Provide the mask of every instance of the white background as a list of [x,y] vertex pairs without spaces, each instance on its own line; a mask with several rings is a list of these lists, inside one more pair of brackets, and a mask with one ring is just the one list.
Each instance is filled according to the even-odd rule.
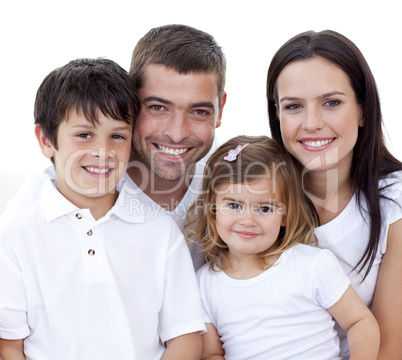
[[79,57],[106,57],[116,61],[128,71],[132,51],[136,43],[150,28],[171,23],[181,23],[193,26],[212,34],[225,52],[228,64],[226,89],[228,94],[222,125],[217,131],[217,136],[222,141],[239,134],[269,134],[265,95],[266,72],[273,54],[289,38],[302,31],[330,29],[340,32],[355,42],[365,56],[375,76],[381,97],[384,120],[388,134],[387,143],[391,150],[398,158],[402,160],[402,142],[399,138],[402,119],[402,77],[401,68],[402,22],[397,1],[345,0],[330,1],[296,0],[257,1],[217,0],[153,0],[134,1],[122,0],[70,0],[66,1],[50,0],[3,1],[0,10],[1,55],[0,60],[1,82],[0,107],[1,161],[0,180],[3,188],[14,172],[24,174],[41,169],[50,163],[42,157],[33,132],[33,105],[36,91],[42,80],[51,70]]

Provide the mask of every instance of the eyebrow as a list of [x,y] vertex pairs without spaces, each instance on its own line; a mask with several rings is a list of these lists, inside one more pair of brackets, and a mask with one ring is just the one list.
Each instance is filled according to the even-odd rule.
[[[143,99],[143,102],[152,102],[154,101],[162,103],[167,105],[171,105],[174,104],[170,101],[156,96],[150,96]],[[215,107],[213,103],[208,101],[206,102],[199,102],[191,104],[190,107],[193,108],[205,107],[215,110]]]
[[[257,204],[262,205],[268,205],[278,207],[279,205],[279,204],[271,202],[272,201],[265,201],[261,202],[257,202]],[[225,201],[234,202],[236,203],[243,204],[244,202],[234,198],[232,198],[226,197],[221,200]]]
[[[78,125],[73,126],[73,129],[81,129],[90,130],[94,128],[96,128],[97,127],[91,124],[91,125],[82,124],[78,124]],[[127,125],[127,126],[116,127],[111,130],[116,131],[123,131],[128,130],[126,131],[131,131],[131,127]]]
[[[321,99],[329,97],[336,95],[341,95],[345,96],[346,95],[344,92],[338,91],[330,91],[332,92],[325,93],[316,97],[316,99]],[[288,101],[297,101],[302,99],[298,97],[286,96],[282,98],[281,98],[279,102]]]

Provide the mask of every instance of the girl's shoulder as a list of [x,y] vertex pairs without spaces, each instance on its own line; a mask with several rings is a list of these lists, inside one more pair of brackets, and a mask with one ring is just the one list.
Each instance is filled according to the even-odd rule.
[[331,251],[310,245],[301,244],[297,244],[285,252],[283,258],[289,261],[299,264],[306,264],[310,267],[318,266],[317,264],[335,261],[337,261],[336,258]]

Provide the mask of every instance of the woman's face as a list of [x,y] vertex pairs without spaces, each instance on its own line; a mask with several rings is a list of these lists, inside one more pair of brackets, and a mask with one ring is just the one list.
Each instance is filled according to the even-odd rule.
[[353,154],[353,150],[357,140],[359,126],[363,126],[362,110],[356,99],[348,77],[345,72],[331,62],[321,57],[316,57],[311,59],[293,62],[287,65],[280,74],[276,82],[277,94],[277,111],[280,124],[283,142],[288,151],[306,167],[310,170],[328,170],[336,166],[340,171],[344,169],[350,172]]

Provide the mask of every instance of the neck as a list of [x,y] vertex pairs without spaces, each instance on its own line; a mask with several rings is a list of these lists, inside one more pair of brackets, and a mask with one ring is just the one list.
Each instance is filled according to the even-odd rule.
[[93,197],[95,198],[87,197],[78,197],[74,199],[67,199],[81,209],[89,209],[91,213],[95,220],[99,219],[106,215],[106,214],[114,205],[118,197],[118,193],[115,189],[113,193],[109,193],[100,197]]
[[186,193],[193,177],[195,171],[195,167],[192,167],[191,171],[186,173],[184,177],[178,180],[166,180],[158,177],[143,163],[141,168],[135,167],[131,167],[126,171],[130,177],[140,189],[142,191],[155,202],[160,206],[169,211],[173,211],[178,205]]
[[304,176],[304,189],[316,208],[320,221],[321,225],[330,221],[340,214],[350,201],[354,192],[352,185],[351,171],[349,170],[334,168],[334,169],[322,171],[309,171]]
[[242,257],[234,256],[229,252],[227,255],[230,265],[225,271],[226,274],[231,277],[239,280],[250,279],[257,276],[272,266],[279,257],[278,255],[270,258],[267,265],[263,266],[259,260],[257,255],[241,256]]

